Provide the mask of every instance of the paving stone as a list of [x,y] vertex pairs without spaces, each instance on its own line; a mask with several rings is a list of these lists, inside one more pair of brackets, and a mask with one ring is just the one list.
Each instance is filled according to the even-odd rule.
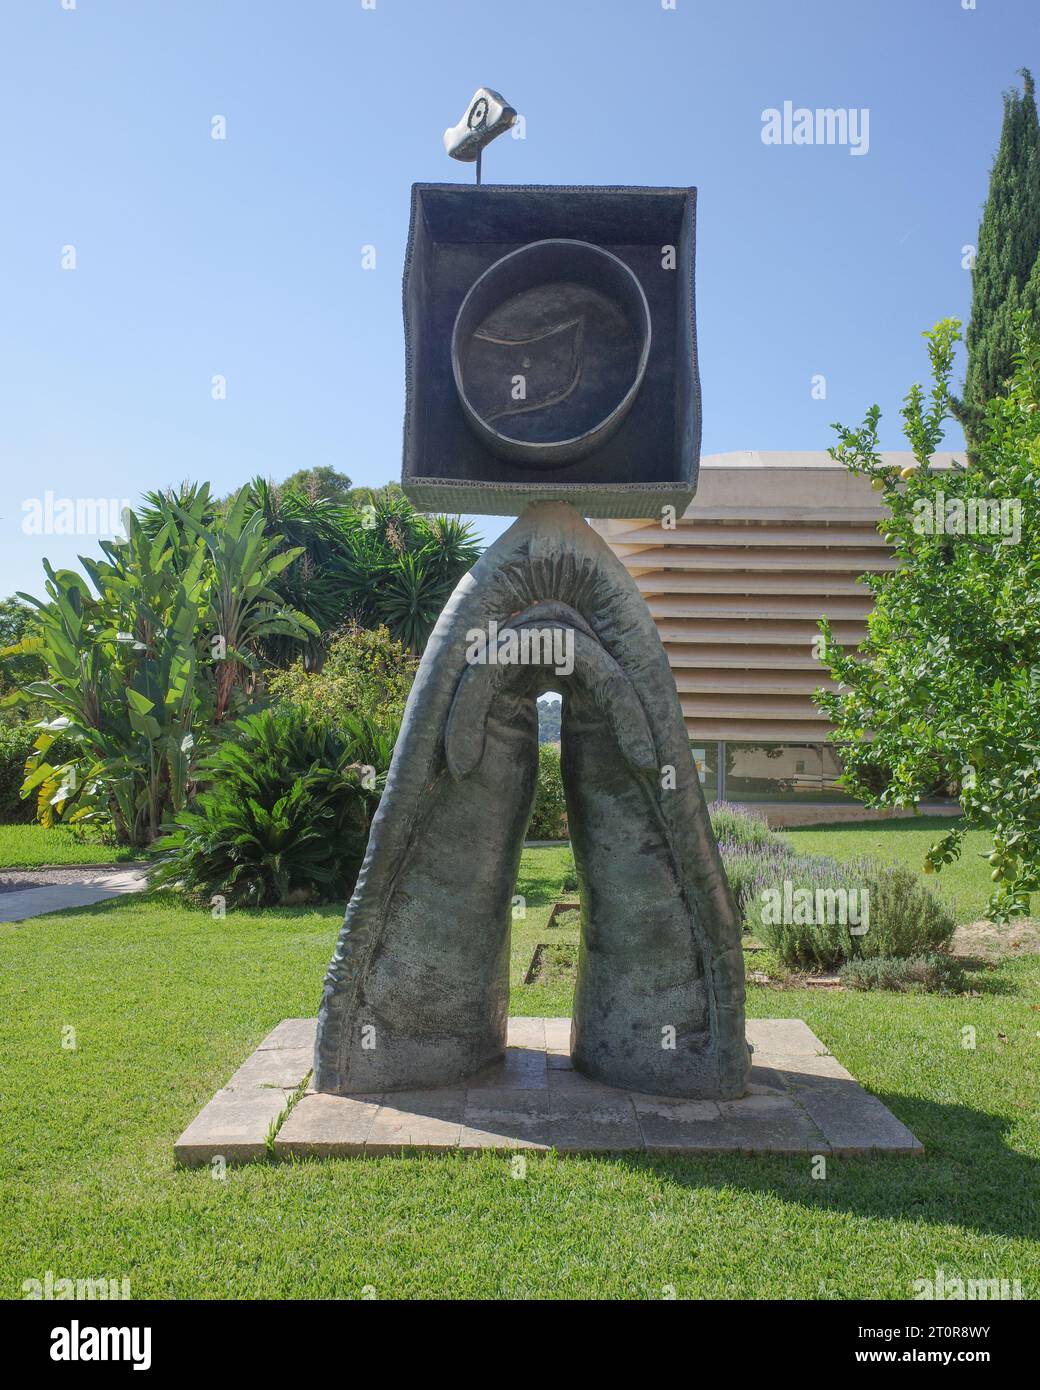
[[[862,1089],[801,1020],[749,1020],[747,1033],[756,1046],[748,1094],[738,1100],[714,1102],[635,1094],[603,1085],[572,1069],[569,1053],[569,1018],[512,1019],[505,1059],[463,1085],[413,1092],[338,1097],[307,1091],[283,1124],[274,1142],[275,1155],[374,1155],[419,1150],[544,1149],[553,1145],[562,1152],[644,1151],[653,1154],[751,1153],[919,1154],[924,1150],[909,1130],[877,1099]],[[311,1068],[315,1020],[293,1019],[280,1022],[178,1140],[174,1150],[179,1162],[204,1163],[218,1153],[231,1163],[266,1157],[266,1136]]]
[[519,1090],[544,1089],[546,1085],[546,1055],[544,1051],[517,1047],[508,1047],[503,1061],[485,1069],[466,1082],[467,1090],[513,1088]]
[[654,1116],[674,1122],[682,1123],[719,1122],[721,1118],[719,1103],[711,1100],[685,1100],[672,1097],[658,1097],[641,1094],[634,1094],[633,1099],[635,1110],[639,1116]]
[[762,1065],[752,1065],[748,1090],[748,1094],[784,1094],[787,1089],[782,1076],[774,1067]]
[[535,1115],[548,1113],[548,1088],[522,1088],[506,1085],[495,1088],[466,1086],[466,1111],[467,1117],[472,1111],[491,1112],[499,1110]]
[[590,1104],[597,1098],[605,1100],[630,1093],[591,1079],[571,1067],[570,1069],[550,1069],[547,1075],[550,1097],[565,1093],[587,1097]]
[[828,1051],[802,1019],[747,1019],[745,1032],[747,1039],[754,1049],[754,1061],[759,1061],[759,1052],[772,1052],[789,1056],[812,1055]]
[[731,1153],[739,1151],[739,1137],[723,1124],[718,1104],[712,1101],[688,1101],[639,1095],[634,1096],[634,1107],[646,1150],[652,1154]]
[[228,1162],[247,1162],[265,1158],[267,1154],[266,1140],[271,1127],[287,1106],[287,1095],[283,1090],[258,1088],[235,1090],[224,1088],[215,1095],[181,1135],[174,1145],[174,1156],[179,1163],[190,1166],[208,1163],[214,1157],[221,1156]]
[[548,1090],[503,1088],[468,1090],[459,1147],[464,1150],[503,1148],[548,1148],[549,1142]]
[[794,1153],[798,1152],[825,1153],[830,1152],[828,1140],[792,1095],[781,1096],[763,1095],[748,1095],[739,1100],[719,1102],[719,1107],[724,1124],[735,1133],[742,1151],[752,1152]]
[[490,1150],[515,1149],[546,1151],[550,1147],[548,1122],[547,1118],[536,1124],[532,1123],[521,1126],[513,1124],[499,1128],[463,1125],[457,1147],[463,1152],[481,1152]]
[[[587,1082],[581,1086],[551,1086],[548,1092],[548,1109],[550,1116],[561,1116],[598,1113],[604,1116],[612,1113],[622,1117],[634,1115],[632,1093]],[[562,1073],[561,1075],[577,1075],[574,1073]]]
[[848,1081],[857,1084],[851,1075],[830,1053],[817,1056],[788,1057],[767,1053],[768,1069],[774,1071],[787,1089],[800,1078],[810,1078],[814,1077]]
[[913,1134],[878,1098],[863,1090],[855,1081],[803,1075],[792,1086],[793,1093],[808,1114],[828,1138],[833,1153],[839,1156],[855,1156],[871,1152],[916,1156],[923,1155],[923,1147]]
[[546,1045],[545,1022],[544,1018],[519,1016],[509,1018],[507,1028],[507,1045],[511,1048],[529,1048],[544,1052]]
[[313,1067],[313,1050],[303,1047],[280,1047],[256,1051],[234,1074],[228,1083],[228,1088],[239,1090],[247,1087],[272,1086],[293,1091],[298,1088]]
[[302,1156],[336,1157],[362,1154],[371,1129],[382,1103],[382,1095],[349,1097],[315,1093],[304,1096],[292,1110],[275,1139],[274,1148],[277,1157]]
[[571,1022],[570,1018],[562,1018],[554,1017],[544,1019],[546,1048],[549,1053],[566,1055],[569,1060]]
[[595,1099],[581,1093],[565,1092],[552,1097],[550,1101],[549,1132],[551,1145],[561,1153],[612,1152],[627,1152],[643,1149],[642,1136],[631,1098],[623,1092],[616,1093],[618,1098],[609,1100]]
[[466,1093],[463,1089],[446,1088],[423,1092],[388,1092],[369,1130],[364,1152],[369,1155],[390,1154],[412,1146],[437,1152],[458,1149],[466,1103]]
[[316,1038],[317,1020],[313,1018],[284,1019],[270,1032],[258,1046],[258,1052],[274,1048],[307,1048],[313,1053]]
[[765,1117],[796,1113],[802,1108],[790,1093],[779,1094],[747,1094],[736,1100],[715,1102],[723,1118],[729,1119],[753,1115],[760,1115]]

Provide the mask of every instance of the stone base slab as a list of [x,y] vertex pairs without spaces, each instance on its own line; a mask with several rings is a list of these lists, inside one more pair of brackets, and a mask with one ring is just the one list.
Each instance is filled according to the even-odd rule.
[[748,1020],[747,1035],[755,1053],[749,1092],[737,1101],[683,1101],[605,1087],[572,1070],[569,1052],[569,1018],[511,1018],[505,1059],[457,1087],[339,1097],[307,1091],[292,1105],[310,1072],[316,1022],[312,1019],[287,1019],[276,1027],[178,1139],[174,1154],[180,1163],[201,1164],[219,1156],[232,1163],[264,1158],[378,1156],[408,1151],[555,1150],[561,1154],[626,1152],[668,1155],[763,1153],[856,1156],[875,1154],[920,1155],[924,1150],[916,1138],[879,1100],[863,1089],[800,1019]]

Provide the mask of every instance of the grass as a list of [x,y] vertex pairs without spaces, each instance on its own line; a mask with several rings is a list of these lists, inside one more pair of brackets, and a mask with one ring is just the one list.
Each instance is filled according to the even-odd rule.
[[0,824],[0,869],[61,865],[102,864],[131,861],[142,857],[141,851],[101,841],[98,837],[78,832],[67,826],[58,826],[48,830],[38,824]]
[[[938,837],[956,824],[952,818],[940,816],[921,816],[907,819],[814,826],[780,831],[800,852],[828,854],[840,860],[868,857],[887,863],[900,862],[922,874],[926,852]],[[970,923],[984,918],[992,888],[991,867],[982,856],[990,854],[993,847],[992,837],[983,831],[968,831],[965,835],[960,859],[927,878],[928,886],[949,904],[958,924]]]
[[[517,1178],[508,1155],[422,1157],[230,1167],[224,1180],[173,1166],[172,1141],[212,1093],[281,1017],[313,1015],[340,911],[233,912],[222,923],[158,894],[0,927],[0,1056],[3,1060],[4,1142],[0,1149],[0,1296],[17,1298],[27,1278],[128,1276],[133,1298],[359,1298],[367,1285],[381,1298],[659,1298],[670,1285],[679,1297],[908,1298],[916,1277],[1018,1277],[1028,1298],[1040,1291],[1040,1137],[1037,1108],[1040,958],[1013,960],[981,976],[978,997],[903,996],[749,989],[750,1015],[803,1017],[843,1062],[923,1139],[925,1159],[830,1160],[822,1181],[802,1158],[668,1160],[527,1156],[526,1176]],[[534,850],[525,852],[519,888],[527,907],[512,936],[513,1011],[522,1014],[568,1012],[567,986],[520,985],[568,859],[565,850]],[[76,1050],[62,1048],[63,1030],[72,1027]],[[968,1027],[975,1029],[975,1050],[961,1046]]]

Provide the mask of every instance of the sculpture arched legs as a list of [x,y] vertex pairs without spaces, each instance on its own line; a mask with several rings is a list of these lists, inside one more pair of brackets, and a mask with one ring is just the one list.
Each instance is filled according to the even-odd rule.
[[[564,503],[531,506],[462,581],[439,620],[417,676],[362,870],[325,983],[316,1048],[315,1088],[342,1093],[444,1085],[463,1079],[501,1054],[505,1032],[510,902],[534,789],[537,757],[534,695],[547,684],[568,687],[563,754],[572,836],[583,889],[583,942],[575,1007],[573,1045],[576,1065],[608,1083],[673,1095],[729,1097],[743,1093],[750,1063],[744,1037],[740,925],[707,818],[671,673],[650,614],[630,577],[600,538]],[[472,636],[496,624],[517,629],[546,625],[567,630],[574,641],[571,672],[549,679],[538,667],[471,665]]]
[[562,737],[564,783],[581,899],[581,943],[572,1019],[571,1048],[575,1068],[606,1084],[658,1094],[715,1096],[720,1092],[711,1045],[709,1008],[703,961],[664,822],[657,813],[658,775],[636,772],[624,761],[583,691],[574,690],[564,705]]

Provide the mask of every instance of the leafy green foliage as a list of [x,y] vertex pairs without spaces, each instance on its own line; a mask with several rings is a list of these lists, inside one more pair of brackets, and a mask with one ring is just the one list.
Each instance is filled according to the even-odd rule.
[[972,446],[982,431],[988,402],[1007,388],[1018,340],[1017,317],[1024,309],[1036,328],[1040,330],[1040,136],[1033,79],[1028,70],[1023,70],[1024,90],[1005,93],[1003,126],[978,237],[977,253],[972,275],[973,291],[971,314],[967,331],[968,365],[962,398],[953,405]]
[[[744,907],[745,924],[788,968],[831,969],[850,959],[883,956],[909,958],[945,947],[953,936],[956,924],[946,908],[912,871],[902,866],[884,866],[868,862],[841,863],[823,856],[792,857],[780,866],[780,878],[772,865],[749,886]],[[844,907],[832,911],[830,895],[836,891],[844,895]],[[784,900],[784,884],[788,882],[794,911],[788,912]]]
[[[476,559],[480,549],[470,526],[456,517],[429,517],[415,511],[396,484],[377,489],[348,489],[310,484],[296,485],[297,474],[281,487],[256,477],[244,491],[246,516],[260,515],[262,532],[272,541],[275,553],[292,550],[293,558],[278,574],[273,583],[282,603],[307,617],[315,626],[302,655],[308,668],[319,669],[329,637],[346,626],[388,627],[392,635],[416,653],[422,650],[451,590]],[[152,532],[163,524],[168,509],[194,501],[200,489],[187,484],[177,492],[149,494],[141,521]],[[297,641],[273,635],[261,645],[265,659],[276,665],[287,665],[301,654]],[[217,528],[230,503],[210,503],[211,515],[204,523]]]
[[[382,489],[345,502],[316,499],[288,488],[275,489],[258,478],[251,486],[251,503],[264,515],[266,529],[283,535],[299,548],[299,557],[280,581],[283,598],[309,615],[325,638],[346,626],[385,627],[411,651],[421,652],[452,589],[476,559],[479,549],[469,526],[454,517],[429,518],[415,511],[398,489]],[[314,643],[304,657],[309,666],[319,667],[325,653]],[[287,654],[285,647],[271,649],[275,660],[284,661]]]
[[991,871],[986,857],[992,850],[992,835],[981,829],[964,829],[961,858],[943,867],[941,877],[924,874],[925,855],[938,837],[947,833],[956,823],[956,818],[946,815],[907,815],[901,817],[785,828],[782,837],[800,853],[824,852],[839,860],[873,859],[883,863],[903,863],[915,869],[926,883],[948,906],[958,924],[972,924],[984,918],[992,890]]
[[565,867],[558,891],[562,894],[569,894],[577,892],[579,887],[576,868],[572,853],[568,849],[565,863]]
[[726,802],[713,802],[708,807],[711,824],[717,840],[737,846],[768,846],[776,842],[777,838],[771,830],[766,820],[741,806]]
[[565,838],[566,803],[563,788],[559,747],[552,744],[540,744],[538,780],[533,809],[527,833],[528,838],[550,840]]
[[955,958],[943,953],[932,953],[907,959],[883,956],[847,961],[839,973],[840,982],[847,988],[859,990],[882,990],[912,993],[932,992],[937,993],[962,993],[967,987],[967,978],[963,965]]
[[173,511],[191,536],[201,543],[206,557],[207,603],[204,622],[208,629],[216,680],[214,721],[220,723],[230,711],[236,687],[250,682],[260,668],[259,651],[262,644],[276,637],[296,641],[308,635],[315,639],[320,631],[312,618],[286,606],[276,585],[278,577],[303,554],[303,547],[282,548],[281,537],[267,534],[262,512],[250,509],[250,492],[244,487],[235,498],[217,525],[206,525],[195,512],[174,506]]
[[[825,640],[821,659],[840,688],[815,696],[835,724],[832,740],[841,745],[844,786],[871,805],[911,806],[943,784],[959,786],[964,819],[933,843],[924,867],[930,873],[957,858],[965,829],[988,828],[995,838],[991,864],[994,893],[987,911],[997,922],[1028,910],[1029,894],[1040,886],[1040,343],[1021,320],[1022,344],[1009,393],[990,402],[971,468],[934,469],[928,461],[941,442],[950,404],[949,381],[958,324],[946,319],[926,335],[932,367],[932,388],[912,387],[901,413],[917,465],[902,479],[883,464],[878,445],[879,409],[872,406],[859,430],[838,427],[840,442],[831,455],[853,472],[870,478],[887,503],[886,533],[901,564],[897,571],[865,578],[875,598],[866,640],[857,652],[845,652],[834,641],[826,620],[820,624]],[[1018,512],[1018,534],[961,534],[925,523],[980,498]],[[880,766],[889,779],[879,788],[875,772]]]
[[36,656],[46,668],[45,679],[30,682],[21,693],[42,703],[50,716],[35,726],[38,735],[22,793],[36,793],[38,818],[43,822],[110,819],[121,842],[144,846],[155,838],[167,813],[182,808],[191,788],[194,764],[219,722],[250,701],[258,666],[257,645],[273,634],[306,637],[314,625],[282,604],[271,582],[295,558],[264,534],[260,517],[249,517],[241,492],[217,525],[205,486],[177,503],[161,498],[160,524],[147,526],[131,511],[124,513],[125,540],[101,542],[102,559],[80,558],[87,578],[72,570],[55,571],[45,560],[47,601],[21,595],[37,609],[29,632],[3,655]]
[[[248,507],[262,515],[265,534],[276,539],[280,549],[294,549],[297,558],[277,577],[277,586],[284,602],[310,617],[319,635],[310,639],[302,651],[302,659],[307,669],[320,669],[329,636],[352,617],[352,598],[345,590],[339,568],[346,535],[358,521],[357,514],[341,496],[329,497],[295,489],[287,483],[278,488],[258,477],[248,487]],[[274,666],[284,666],[301,657],[300,646],[290,640],[275,638],[264,643],[264,657]]]
[[[26,712],[14,708],[20,703],[18,690],[30,681],[42,678],[45,673],[44,664],[37,653],[27,650],[16,654],[6,655],[0,666],[0,706],[12,710],[9,717],[18,718]],[[8,652],[23,642],[32,633],[33,607],[16,597],[8,597],[0,601],[0,651]]]
[[155,885],[176,885],[196,893],[223,896],[229,905],[258,907],[347,900],[365,852],[370,820],[380,796],[393,748],[393,737],[357,714],[344,719],[337,730],[292,707],[249,715],[236,722],[200,765],[199,775],[207,784],[190,805],[174,815],[172,829],[154,846],[160,859],[151,879]]
[[855,956],[889,956],[906,958],[943,949],[949,945],[956,927],[955,921],[947,906],[936,897],[913,870],[903,865],[881,865],[867,860],[862,882],[869,893],[870,920],[867,935],[856,938]]
[[422,652],[443,607],[459,579],[475,562],[479,549],[469,526],[456,517],[427,517],[415,512],[403,497],[380,495],[374,504],[364,505],[350,524],[337,572],[357,620],[365,626],[383,625],[411,651]]
[[560,743],[561,737],[562,699],[555,699],[539,698],[537,702],[538,722],[538,735],[540,743]]
[[956,924],[950,912],[930,891],[923,879],[901,863],[880,863],[866,858],[841,860],[829,855],[801,853],[751,813],[729,803],[713,803],[709,810],[729,883],[743,919],[745,929],[762,939],[788,968],[830,969],[851,958],[882,956],[909,957],[944,947],[951,938]]
[[329,466],[319,466],[296,471],[280,485],[279,490],[282,494],[298,494],[314,500],[321,500],[342,503],[351,500],[352,484],[350,478]]
[[309,670],[302,658],[287,669],[271,671],[266,679],[269,693],[278,704],[293,705],[308,712],[312,717],[336,724],[348,713],[356,713],[382,724],[399,725],[418,662],[400,642],[391,637],[387,628],[366,629],[355,625],[339,633],[332,639],[320,671]]
[[[34,818],[34,801],[21,797],[21,789],[26,777],[27,764],[36,760],[38,731],[28,722],[13,724],[0,724],[0,823],[26,822]],[[52,761],[61,764],[76,756],[76,746],[69,739],[58,739],[50,746],[49,754]]]

